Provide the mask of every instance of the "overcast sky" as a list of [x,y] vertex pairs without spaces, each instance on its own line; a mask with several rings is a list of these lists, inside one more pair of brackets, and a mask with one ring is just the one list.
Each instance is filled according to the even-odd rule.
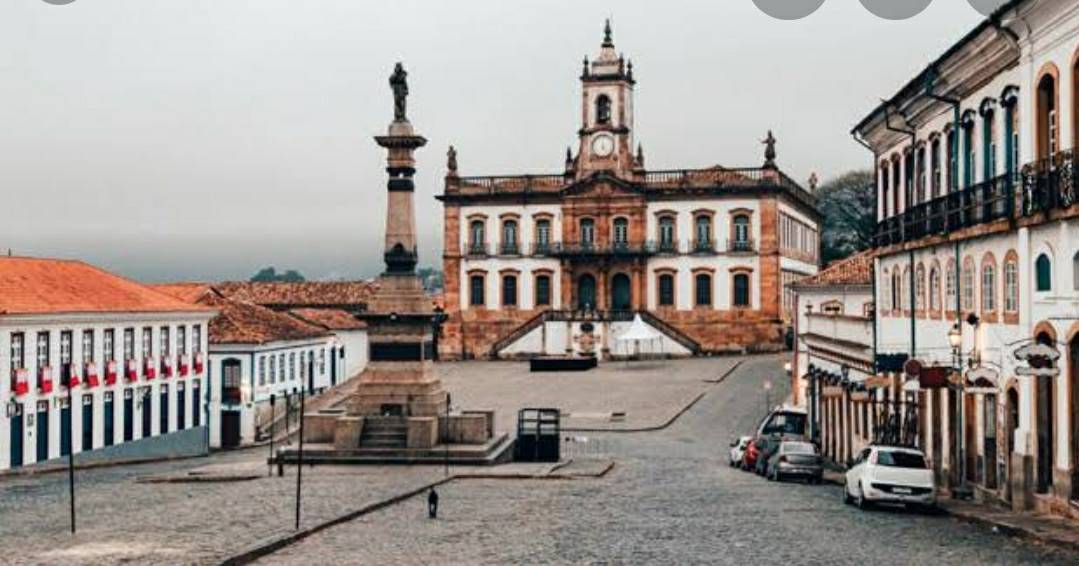
[[615,46],[636,64],[636,138],[644,144],[649,168],[760,165],[765,130],[776,131],[780,167],[800,181],[815,171],[824,179],[871,164],[871,156],[849,137],[851,126],[980,20],[965,0],[937,0],[917,18],[893,23],[870,15],[857,0],[828,0],[816,14],[795,23],[770,19],[747,0],[508,1],[504,0],[81,0],[59,7],[37,0],[3,0],[0,9],[0,247],[22,255],[76,257],[145,281],[246,278],[264,265],[298,269],[310,278],[369,277],[379,273],[385,197],[384,153],[373,141],[393,117],[388,79],[395,61],[403,60],[410,74],[409,118],[430,144],[418,152],[417,201],[421,265],[441,265],[441,210],[433,195],[441,192],[447,144],[457,145],[462,175],[560,172],[566,146],[577,142],[580,60],[599,51],[604,17],[613,18]]

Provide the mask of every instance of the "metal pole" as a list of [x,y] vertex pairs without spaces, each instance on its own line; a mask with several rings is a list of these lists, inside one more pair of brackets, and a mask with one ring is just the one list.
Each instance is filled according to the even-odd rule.
[[450,405],[451,397],[449,392],[446,393],[445,428],[445,432],[446,436],[443,440],[444,446],[445,467],[444,472],[445,477],[449,477],[449,432],[450,424],[449,420],[450,410]]
[[73,432],[74,408],[71,383],[70,368],[68,369],[67,387],[68,391],[69,413],[68,425],[69,457],[68,461],[70,506],[71,532],[73,536],[76,532],[76,515],[75,498],[74,475],[74,443]]
[[301,508],[301,490],[302,480],[303,458],[304,411],[305,387],[301,383],[300,392],[300,411],[299,434],[299,444],[297,466],[297,472],[295,520],[295,529],[298,530],[300,526]]
[[268,473],[271,478],[273,473],[274,449],[275,421],[275,407],[276,395],[271,393],[270,398],[271,410],[270,433],[270,456],[268,462]]

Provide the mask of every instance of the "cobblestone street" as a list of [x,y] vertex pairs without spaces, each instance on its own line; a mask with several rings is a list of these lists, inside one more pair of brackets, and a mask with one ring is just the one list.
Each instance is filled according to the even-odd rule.
[[763,406],[762,380],[770,377],[781,395],[783,381],[774,379],[782,363],[776,358],[752,358],[666,431],[619,436],[610,443],[618,466],[605,478],[558,481],[457,481],[441,488],[440,519],[428,521],[422,497],[323,532],[271,557],[266,563],[285,564],[306,560],[327,564],[348,563],[529,563],[920,564],[1075,564],[1079,557],[1034,546],[941,516],[928,516],[887,509],[864,513],[840,503],[840,487],[774,483],[726,467],[726,442],[733,434],[754,428]]
[[[1031,545],[947,518],[884,510],[862,513],[841,504],[838,487],[772,483],[726,467],[726,444],[732,435],[753,429],[765,406],[763,380],[773,382],[773,402],[786,393],[780,356],[750,357],[721,384],[703,384],[732,366],[732,359],[678,361],[664,371],[677,376],[679,393],[658,393],[651,411],[656,417],[677,414],[678,404],[707,390],[707,394],[667,430],[645,433],[571,433],[588,441],[569,446],[577,462],[614,460],[615,468],[602,478],[546,479],[459,479],[441,487],[441,512],[438,521],[427,520],[424,497],[417,497],[320,532],[263,560],[268,563],[414,563],[858,563],[1075,563],[1079,557]],[[83,471],[78,474],[79,535],[68,535],[66,474],[4,478],[0,485],[0,562],[25,564],[176,563],[213,564],[256,544],[291,533],[295,483],[292,469],[283,477],[224,483],[136,483],[136,478],[175,476],[191,471],[239,474],[266,473],[263,448],[182,461]],[[304,527],[314,525],[442,478],[442,467],[320,467],[304,470]],[[566,388],[567,404],[584,410],[605,404],[602,388],[591,385],[588,397]],[[648,404],[648,387],[638,387],[617,404],[640,408]],[[484,398],[461,379],[453,384],[463,400]],[[546,467],[500,466],[501,473],[532,473]],[[471,468],[452,472],[485,472],[490,470]]]

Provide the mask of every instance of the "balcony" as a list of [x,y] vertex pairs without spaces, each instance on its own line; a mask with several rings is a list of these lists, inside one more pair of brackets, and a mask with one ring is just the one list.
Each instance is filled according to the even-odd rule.
[[475,258],[489,257],[489,245],[485,242],[471,242],[466,245],[464,249],[464,255]]
[[669,240],[661,239],[658,243],[656,251],[661,254],[678,254],[680,251],[680,247],[678,242],[674,240]]
[[516,256],[521,255],[520,250],[519,244],[515,243],[502,243],[499,247],[499,254],[503,256]]
[[53,369],[49,366],[45,366],[38,369],[37,378],[37,388],[39,392],[45,394],[53,392]]
[[821,313],[810,313],[807,317],[807,326],[801,333],[801,337],[817,342],[827,343],[828,347],[835,348],[841,348],[843,353],[860,356],[868,363],[872,361],[872,344],[871,339],[873,328],[872,319],[863,317],[843,315],[832,315]]
[[727,253],[752,253],[756,251],[755,242],[751,239],[736,239],[727,241]]
[[11,382],[11,391],[17,396],[26,395],[29,391],[29,383],[28,379],[29,373],[27,369],[17,369],[12,371]]
[[622,257],[637,257],[653,255],[656,253],[656,245],[651,242],[617,242],[603,243],[588,241],[581,242],[564,242],[551,245],[551,255],[557,257],[595,257],[599,256]]
[[99,377],[97,364],[93,362],[85,362],[84,367],[85,383],[88,388],[96,387],[100,385],[100,381]]
[[1006,219],[1015,220],[1069,207],[1079,202],[1079,179],[1075,174],[1076,150],[1070,150],[1026,166],[1020,174],[1006,174],[918,205],[878,223],[876,235],[877,245],[883,247],[916,241],[929,236],[945,235],[954,231]]
[[551,255],[553,249],[553,245],[548,242],[539,242],[531,245],[531,253],[530,255],[538,257],[545,257]]
[[716,241],[713,239],[697,239],[690,242],[690,253],[695,254],[712,254],[716,253]]

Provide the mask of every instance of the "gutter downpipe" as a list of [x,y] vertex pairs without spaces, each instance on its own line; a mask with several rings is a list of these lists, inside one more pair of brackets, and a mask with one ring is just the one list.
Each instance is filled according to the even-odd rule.
[[[953,142],[949,150],[952,155],[950,156],[958,169],[959,161],[959,144],[961,124],[961,99],[936,94],[934,91],[937,72],[934,67],[933,76],[927,81],[926,90],[926,95],[935,100],[953,106]],[[955,245],[956,267],[955,274],[956,282],[955,287],[956,323],[962,333],[960,275],[962,267],[960,256],[960,242],[956,240]],[[950,187],[951,192],[958,192],[959,171],[952,171]]]
[[[909,294],[910,306],[910,359],[916,358],[916,299],[914,253],[912,248],[909,252],[909,263],[910,275],[909,280],[910,290]],[[915,130],[894,128],[891,124],[891,116],[887,103],[884,107],[886,121],[885,126],[889,131],[909,135],[911,139],[911,159],[916,159],[917,136]],[[914,194],[914,181],[905,178],[906,184],[910,183],[911,189],[910,193],[907,197],[904,208],[904,215],[911,207]],[[909,171],[916,172],[916,166],[910,166]],[[904,166],[905,176],[909,167]],[[906,122],[906,116],[902,116]]]
[[[877,377],[878,335],[877,327],[879,320],[877,313],[878,309],[876,256],[871,263],[871,287],[873,306],[872,351],[872,361],[871,372],[873,377]],[[872,146],[863,139],[857,131],[852,131],[852,138],[858,143],[873,153],[874,191],[874,212],[880,204],[878,200],[879,192],[879,182],[878,163],[880,155]],[[876,415],[876,388],[871,388],[870,395],[875,427]],[[873,246],[876,247],[876,241]]]

